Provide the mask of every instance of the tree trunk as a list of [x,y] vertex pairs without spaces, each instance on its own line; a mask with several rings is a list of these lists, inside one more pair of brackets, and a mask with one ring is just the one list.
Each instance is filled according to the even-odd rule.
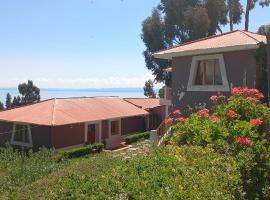
[[229,10],[229,17],[230,27],[230,31],[233,31],[233,23],[232,8],[232,0],[228,0]]
[[248,31],[249,27],[249,19],[250,5],[250,0],[247,0],[246,10],[245,15],[245,30]]

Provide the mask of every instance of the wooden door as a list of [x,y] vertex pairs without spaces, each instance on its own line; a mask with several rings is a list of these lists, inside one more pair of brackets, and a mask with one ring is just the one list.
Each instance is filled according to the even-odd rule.
[[96,131],[97,131],[96,128],[96,124],[90,124],[88,125],[87,136],[87,142],[88,144],[92,144],[95,143]]

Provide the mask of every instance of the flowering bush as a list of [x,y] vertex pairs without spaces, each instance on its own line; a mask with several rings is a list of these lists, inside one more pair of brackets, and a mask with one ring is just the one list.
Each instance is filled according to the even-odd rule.
[[180,146],[185,145],[197,145],[205,147],[211,146],[216,152],[234,157],[239,165],[241,172],[243,187],[246,193],[245,198],[250,199],[270,199],[270,152],[269,143],[267,140],[267,129],[270,123],[270,109],[265,105],[260,102],[264,97],[261,92],[256,89],[238,88],[233,88],[231,92],[232,96],[226,99],[222,96],[213,96],[209,99],[214,103],[213,112],[211,115],[208,109],[203,109],[191,114],[187,120],[177,120],[182,123],[177,123],[173,128],[175,132],[173,139],[173,144]]

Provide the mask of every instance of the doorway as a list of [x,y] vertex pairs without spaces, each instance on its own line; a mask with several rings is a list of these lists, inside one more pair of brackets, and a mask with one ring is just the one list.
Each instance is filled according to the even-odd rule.
[[92,144],[96,142],[96,135],[98,132],[98,124],[88,124],[87,129],[87,144]]

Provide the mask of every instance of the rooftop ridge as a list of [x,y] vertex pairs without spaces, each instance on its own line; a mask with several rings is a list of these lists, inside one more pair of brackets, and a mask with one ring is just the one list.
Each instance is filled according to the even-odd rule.
[[222,33],[217,35],[213,35],[198,39],[187,42],[185,42],[181,44],[174,46],[162,49],[155,52],[153,53],[158,53],[163,51],[173,49],[178,47],[187,45],[202,41],[209,39],[210,39],[226,35],[239,31],[241,30],[234,30],[234,31]]
[[252,36],[246,33],[256,34],[261,36],[265,36],[264,35],[253,32],[241,30],[238,29],[233,31],[223,33],[216,35],[209,36],[195,40],[187,42],[174,46],[166,48],[164,48],[155,52],[154,53],[154,54],[157,53],[164,51],[169,50],[180,47],[192,44],[197,42],[204,41],[210,39],[219,37],[230,34],[237,32],[240,32],[253,39],[257,41],[257,42],[261,42]]

